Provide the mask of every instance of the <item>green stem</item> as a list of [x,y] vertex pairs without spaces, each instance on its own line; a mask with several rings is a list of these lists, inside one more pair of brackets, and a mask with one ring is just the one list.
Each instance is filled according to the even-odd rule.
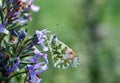
[[12,78],[20,74],[26,73],[26,71],[22,71],[24,72],[20,72],[11,76],[7,79],[8,81]]
[[25,78],[24,81],[24,83],[26,83],[27,78],[29,74],[30,73],[28,73]]
[[3,25],[4,16],[1,8],[0,7],[0,11],[1,21]]
[[21,58],[25,58],[26,57],[33,56],[33,53],[29,53],[31,54],[26,54],[22,56],[19,57]]
[[25,62],[20,62],[20,64],[29,64],[33,65],[37,63],[35,63]]
[[1,46],[2,41],[6,34],[2,34],[4,35],[0,36],[0,48]]

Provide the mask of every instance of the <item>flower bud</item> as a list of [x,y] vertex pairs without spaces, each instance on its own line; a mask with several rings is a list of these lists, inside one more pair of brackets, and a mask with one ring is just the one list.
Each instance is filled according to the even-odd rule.
[[19,35],[18,40],[20,42],[26,37],[27,33],[24,31],[20,30],[18,33],[18,37]]

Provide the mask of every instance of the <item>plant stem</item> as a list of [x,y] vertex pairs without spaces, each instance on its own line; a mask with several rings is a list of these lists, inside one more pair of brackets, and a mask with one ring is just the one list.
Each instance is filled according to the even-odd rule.
[[22,56],[19,57],[21,58],[25,58],[26,57],[33,56],[33,53],[29,53],[31,54],[26,54]]
[[7,79],[8,81],[15,76],[19,75],[20,74],[26,73],[26,71],[22,71],[24,72],[20,72],[11,76]]
[[3,25],[3,20],[4,18],[2,10],[2,8],[0,8],[0,11],[1,21]]
[[30,73],[28,73],[25,78],[24,81],[24,83],[26,83],[27,78],[29,74]]
[[20,64],[36,64],[36,63],[24,62],[20,62]]
[[4,34],[0,36],[0,48],[1,46],[2,41],[6,34]]

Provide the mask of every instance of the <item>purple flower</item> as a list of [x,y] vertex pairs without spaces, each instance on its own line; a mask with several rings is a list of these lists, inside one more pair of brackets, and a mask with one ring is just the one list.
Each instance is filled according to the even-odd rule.
[[27,34],[25,31],[21,30],[19,31],[18,32],[18,39],[20,43],[26,36]]
[[[21,0],[8,0],[6,1],[7,7],[7,8],[6,20],[9,22],[13,21],[13,19],[18,18],[21,13],[22,9],[24,6]],[[11,8],[12,5],[12,10]]]
[[46,34],[48,31],[45,29],[40,31],[36,30],[35,34],[37,37],[37,42],[34,43],[38,43],[36,44],[41,45],[44,51],[48,51],[48,48],[45,46],[44,41],[45,43],[45,39],[47,39]]
[[16,19],[16,20],[12,22],[15,23],[20,23],[20,25],[22,25],[26,24],[28,20],[27,19],[19,18],[20,19]]
[[23,3],[27,4],[28,7],[27,8],[28,11],[29,9],[35,12],[38,12],[40,8],[40,7],[33,4],[34,0],[22,0],[23,2]]
[[40,10],[40,7],[33,4],[34,0],[30,0],[29,2],[29,6],[32,11],[37,12]]
[[0,33],[3,33],[8,34],[9,32],[5,27],[4,29],[4,24],[0,24]]
[[13,72],[18,69],[18,65],[20,64],[20,58],[19,57],[13,62],[12,63],[12,64],[10,68],[7,66],[6,65],[6,70],[7,70],[9,75]]
[[46,62],[42,62],[38,63],[34,65],[34,69],[35,69],[37,73],[41,73],[47,70],[48,68],[47,64],[44,63]]
[[43,53],[42,53],[35,47],[33,48],[35,48],[34,52],[36,56],[39,56],[43,58],[46,62],[48,64],[47,54]]
[[18,37],[18,33],[14,30],[10,30],[11,35],[17,37]]
[[29,75],[31,83],[41,83],[39,82],[43,79],[40,79],[38,76],[37,78],[37,74],[32,70],[30,70],[29,73]]
[[34,51],[34,55],[35,54],[33,58],[28,60],[31,62],[36,63],[38,61],[39,57],[42,57],[46,62],[48,64],[47,54],[43,53],[42,53],[35,47],[33,47]]
[[30,65],[27,65],[27,69],[29,72],[30,81],[33,83],[40,83],[41,79],[38,77],[37,76],[38,73],[36,71],[35,73],[34,66]]
[[13,21],[12,23],[19,23],[21,25],[25,25],[27,22],[32,20],[32,19],[31,15],[26,13],[27,14],[25,14],[21,17]]
[[33,65],[27,65],[27,69],[29,73],[30,81],[33,83],[40,83],[41,80],[38,76],[38,74],[40,74],[48,69],[47,64],[44,63],[46,62],[40,62],[40,63]]

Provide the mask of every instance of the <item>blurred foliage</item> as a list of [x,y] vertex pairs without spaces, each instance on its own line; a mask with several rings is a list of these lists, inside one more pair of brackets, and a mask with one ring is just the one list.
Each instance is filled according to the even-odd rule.
[[[32,29],[29,31],[31,34],[37,29],[41,29],[45,28],[56,34],[60,40],[67,44],[69,47],[73,48],[77,55],[79,56],[80,60],[80,66],[77,68],[65,69],[67,70],[53,68],[53,66],[52,62],[49,62],[50,66],[48,71],[42,74],[43,79],[42,83],[120,83],[120,53],[120,37],[119,39],[120,33],[120,4],[120,0],[39,0],[34,0],[36,1],[35,3],[39,5],[40,5],[41,9],[39,13],[33,13],[33,20],[30,24],[28,28]],[[49,54],[49,59],[51,59],[50,55]]]

